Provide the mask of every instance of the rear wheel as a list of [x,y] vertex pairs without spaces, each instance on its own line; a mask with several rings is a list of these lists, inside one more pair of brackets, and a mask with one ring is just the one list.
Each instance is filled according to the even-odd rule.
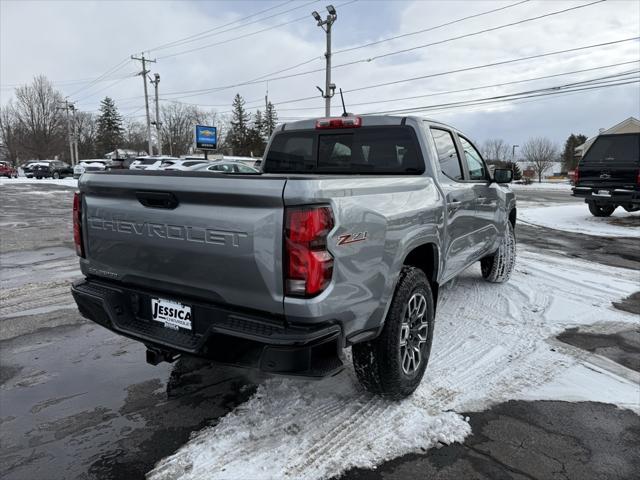
[[434,305],[432,293],[427,277],[422,270],[412,267],[404,267],[401,272],[399,281],[381,334],[374,340],[353,345],[353,361],[356,374],[361,384],[370,392],[392,399],[399,400],[412,394],[421,382],[429,359],[433,337],[434,317]]
[[593,216],[600,217],[608,217],[614,212],[617,207],[614,205],[599,205],[594,202],[589,202],[588,205],[589,210]]
[[516,241],[512,224],[507,221],[507,227],[503,238],[497,251],[491,255],[481,259],[481,272],[483,277],[488,281],[494,283],[503,283],[508,281],[515,266],[516,254]]

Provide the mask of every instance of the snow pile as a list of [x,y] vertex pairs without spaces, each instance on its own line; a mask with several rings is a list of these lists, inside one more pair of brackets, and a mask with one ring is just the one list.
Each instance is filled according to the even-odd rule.
[[585,233],[590,235],[614,237],[633,237],[640,236],[640,212],[629,213],[620,207],[615,210],[611,217],[595,217],[591,215],[586,204],[570,204],[536,208],[521,208],[518,213],[518,221],[538,226],[577,233]]
[[538,183],[537,181],[527,185],[523,184],[513,183],[509,184],[512,189],[516,191],[527,191],[540,190],[551,191],[570,192],[573,186],[568,182],[548,182]]
[[73,187],[77,187],[78,180],[71,177],[69,177],[62,179],[57,179],[44,178],[40,179],[32,178],[21,177],[10,179],[4,177],[0,179],[0,185],[25,184],[52,185],[57,185]]
[[[350,368],[335,377],[316,382],[275,378],[264,383],[250,400],[222,419],[218,425],[202,431],[173,455],[160,462],[148,476],[149,480],[239,478],[285,478],[318,479],[337,475],[354,466],[370,467],[400,455],[463,439],[469,434],[469,425],[456,412],[480,410],[498,402],[518,398],[585,399],[610,402],[640,412],[637,384],[601,369],[583,366],[587,360],[576,355],[574,347],[560,345],[553,337],[568,327],[600,323],[631,328],[638,323],[634,315],[614,309],[610,303],[638,290],[637,271],[609,268],[593,263],[519,250],[518,264],[509,283],[500,285],[484,282],[477,267],[471,268],[453,283],[441,289],[431,360],[422,384],[411,398],[395,403],[371,396],[360,389]],[[580,371],[579,386],[568,382],[565,372]]]
[[360,391],[349,374],[321,382],[311,382],[287,379],[271,379],[261,386],[251,400],[225,417],[218,425],[200,432],[176,455],[160,463],[149,476],[154,479],[180,478],[185,479],[272,478],[318,479],[328,477],[354,466],[373,466],[383,459],[388,459],[413,451],[429,448],[439,443],[450,443],[463,440],[470,432],[470,426],[462,417],[452,412],[439,413],[433,416],[410,400],[400,403],[383,400]]

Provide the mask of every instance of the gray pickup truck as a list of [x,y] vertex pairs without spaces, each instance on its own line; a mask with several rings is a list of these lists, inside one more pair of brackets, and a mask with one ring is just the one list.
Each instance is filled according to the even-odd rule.
[[420,383],[430,354],[439,287],[479,260],[483,277],[490,282],[507,281],[515,264],[515,196],[508,186],[511,170],[489,172],[479,152],[467,138],[450,126],[416,117],[348,116],[281,124],[270,139],[259,174],[220,174],[208,172],[117,171],[83,174],[74,201],[74,238],[84,279],[72,285],[73,295],[82,315],[111,330],[145,343],[148,362],[172,361],[184,353],[205,357],[220,363],[253,367],[269,373],[318,377],[336,374],[343,366],[343,350],[351,345],[355,372],[366,389],[396,400],[411,394]]

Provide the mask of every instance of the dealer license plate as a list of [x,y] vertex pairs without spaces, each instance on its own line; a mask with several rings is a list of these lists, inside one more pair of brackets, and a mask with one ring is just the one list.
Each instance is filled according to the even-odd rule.
[[188,330],[192,330],[191,313],[191,307],[180,303],[164,299],[156,298],[151,298],[151,316],[152,320],[163,323],[166,328],[170,328],[174,330],[179,330],[180,328]]

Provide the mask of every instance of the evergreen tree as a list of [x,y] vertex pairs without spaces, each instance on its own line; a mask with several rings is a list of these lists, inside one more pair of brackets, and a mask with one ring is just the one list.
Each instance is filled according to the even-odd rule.
[[123,140],[123,135],[122,118],[118,112],[114,102],[110,97],[105,97],[100,106],[100,113],[97,120],[97,129],[96,140],[98,147],[98,154],[103,155],[118,148]]
[[572,133],[567,139],[565,143],[562,155],[562,165],[563,171],[569,171],[573,170],[577,167],[578,159],[575,158],[575,148],[580,145],[584,143],[588,138],[584,135],[580,134],[576,135]]
[[261,110],[257,110],[254,116],[254,123],[253,121],[254,128],[262,138],[267,138],[267,136],[264,119]]
[[265,137],[269,138],[275,129],[277,125],[277,118],[278,120],[277,114],[273,105],[271,102],[268,102],[266,108],[264,115],[263,122],[264,128],[263,126]]
[[248,155],[250,150],[248,144],[250,115],[245,108],[245,101],[240,94],[236,94],[232,106],[232,116],[230,129],[225,139],[228,146],[232,151],[234,155]]

